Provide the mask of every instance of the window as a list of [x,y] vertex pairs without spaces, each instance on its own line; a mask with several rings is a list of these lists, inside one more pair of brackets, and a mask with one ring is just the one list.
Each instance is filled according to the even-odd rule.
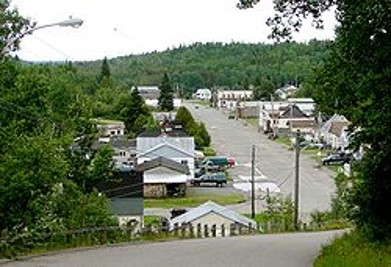
[[183,160],[182,159],[181,164],[187,165],[188,163],[188,161],[187,160]]

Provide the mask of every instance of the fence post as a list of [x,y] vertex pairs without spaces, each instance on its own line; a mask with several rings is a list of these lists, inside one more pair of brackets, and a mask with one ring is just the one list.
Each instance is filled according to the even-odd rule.
[[186,237],[186,225],[187,227],[186,223],[182,223],[181,228],[181,236],[182,238]]
[[217,229],[216,224],[213,224],[212,227],[212,237],[216,237],[216,235],[217,233],[216,234],[217,230],[216,227]]
[[224,237],[225,237],[225,226],[223,223],[221,226],[221,236]]
[[197,226],[197,235],[196,233],[197,237],[202,237],[202,229],[200,228],[202,228],[200,223],[198,223]]
[[239,235],[242,235],[243,230],[242,232],[243,228],[242,230],[243,226],[242,225],[238,225],[239,229]]
[[208,225],[206,223],[204,226],[204,237],[209,237]]
[[175,223],[174,226],[174,236],[177,237],[178,235],[178,230],[179,226],[178,228],[178,223]]
[[194,226],[191,222],[189,225],[190,235],[190,237],[193,238],[195,237],[194,228]]

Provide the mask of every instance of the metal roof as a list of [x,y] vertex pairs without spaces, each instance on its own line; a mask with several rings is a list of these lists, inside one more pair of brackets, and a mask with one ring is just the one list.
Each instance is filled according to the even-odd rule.
[[189,173],[189,169],[187,165],[188,164],[182,164],[170,159],[162,157],[158,157],[154,159],[149,161],[146,161],[136,167],[137,172],[138,171],[144,171],[156,168],[157,167],[165,167],[172,170],[182,173],[187,174]]
[[254,227],[256,226],[256,222],[253,220],[235,212],[231,210],[212,201],[209,201],[197,207],[192,209],[185,213],[175,218],[171,221],[172,225],[177,223],[180,225],[184,223],[190,223],[193,221],[210,213],[215,213],[221,216],[240,224],[247,226],[250,224]]

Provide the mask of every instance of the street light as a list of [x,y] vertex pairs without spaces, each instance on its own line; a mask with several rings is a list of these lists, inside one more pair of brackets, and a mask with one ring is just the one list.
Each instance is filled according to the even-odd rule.
[[37,30],[45,28],[57,26],[64,27],[71,27],[76,28],[80,27],[83,23],[83,20],[76,18],[69,17],[69,19],[62,21],[54,23],[48,24],[43,25],[28,29],[28,30],[22,33],[21,33],[7,42],[5,46],[3,48],[0,55],[1,56],[5,55],[9,47],[16,41],[23,37],[24,35],[33,33]]

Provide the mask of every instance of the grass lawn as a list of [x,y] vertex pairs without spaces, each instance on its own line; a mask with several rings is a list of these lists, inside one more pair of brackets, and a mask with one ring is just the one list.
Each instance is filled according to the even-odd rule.
[[294,147],[293,146],[293,144],[290,138],[288,137],[278,137],[274,140],[278,143],[288,146],[290,148]]
[[391,266],[391,243],[382,245],[370,244],[365,240],[356,232],[351,232],[335,240],[330,244],[323,248],[320,256],[316,260],[314,266],[317,267],[329,266],[336,267],[340,266],[359,267],[382,267]]
[[236,194],[232,194],[228,195],[206,195],[192,196],[172,198],[163,198],[155,199],[149,198],[144,200],[144,208],[165,208],[170,209],[168,208],[185,207],[193,207],[198,206],[204,203],[209,200],[210,200],[222,205],[235,204],[245,201],[244,195]]
[[160,216],[159,218],[159,216],[151,215],[144,215],[144,223],[145,225],[149,225],[153,226],[155,225],[159,225]]
[[245,119],[244,119],[247,124],[250,125],[254,126],[258,126],[258,121],[260,121],[256,118],[247,118]]

